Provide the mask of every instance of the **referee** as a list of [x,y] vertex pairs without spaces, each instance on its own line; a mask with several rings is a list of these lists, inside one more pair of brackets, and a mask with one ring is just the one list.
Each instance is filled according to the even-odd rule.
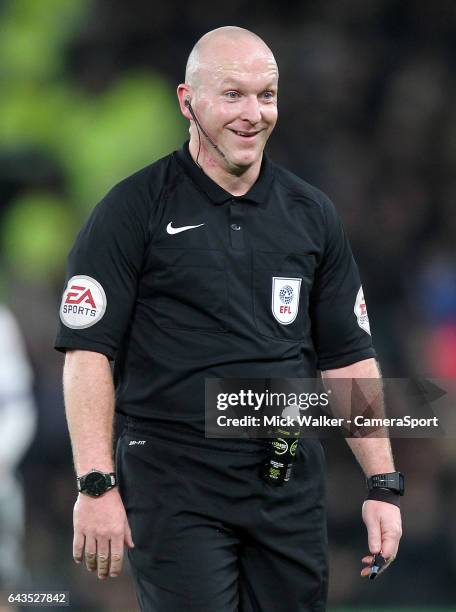
[[[301,440],[290,481],[278,488],[259,478],[259,468],[270,452],[268,441],[204,438],[205,378],[314,378],[321,369],[324,378],[379,378],[359,274],[336,211],[325,195],[267,158],[263,149],[277,121],[278,69],[272,52],[256,34],[231,25],[209,32],[198,41],[188,59],[185,82],[176,88],[181,112],[189,121],[189,140],[182,148],[118,183],[95,208],[70,253],[56,348],[65,352],[64,393],[79,493],[74,510],[74,558],[103,579],[119,575],[126,543],[140,609],[149,612],[289,612],[325,610],[328,578],[323,447],[318,440]],[[368,549],[361,575],[370,575],[375,553],[381,553],[387,564],[396,556],[401,532],[399,475],[395,469],[388,439],[372,438],[347,440],[371,485],[362,513],[368,532]],[[118,442],[116,465],[112,455],[114,410],[127,417],[127,425]],[[287,294],[287,308],[280,307],[282,295]]]

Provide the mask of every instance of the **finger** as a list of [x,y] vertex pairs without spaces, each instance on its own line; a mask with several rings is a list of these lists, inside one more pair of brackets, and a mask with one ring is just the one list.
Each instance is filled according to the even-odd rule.
[[120,573],[122,568],[123,560],[123,542],[122,538],[111,539],[110,565],[109,573],[110,577],[117,577]]
[[391,534],[387,533],[388,534],[384,534],[382,542],[382,553],[385,559],[389,559],[396,556],[399,544],[399,536],[397,537]]
[[135,545],[133,541],[132,536],[131,530],[127,518],[125,521],[125,544],[130,548],[134,548]]
[[380,521],[376,519],[366,521],[366,526],[368,533],[368,545],[369,549],[372,554],[377,554],[380,552],[382,543],[381,536],[381,532]]
[[86,535],[85,542],[85,546],[84,557],[86,566],[88,571],[94,571],[97,566],[96,556],[97,548],[95,537]]
[[103,538],[97,541],[97,574],[99,579],[106,579],[108,575],[109,571],[110,555],[110,549],[109,540]]
[[85,538],[84,534],[80,532],[75,530],[73,540],[73,558],[75,562],[79,564],[82,562],[84,545],[85,543]]
[[363,577],[367,577],[370,575],[371,571],[372,564],[374,560],[374,556],[370,555],[366,555],[368,556],[363,557],[361,561],[366,566],[361,569],[360,574]]

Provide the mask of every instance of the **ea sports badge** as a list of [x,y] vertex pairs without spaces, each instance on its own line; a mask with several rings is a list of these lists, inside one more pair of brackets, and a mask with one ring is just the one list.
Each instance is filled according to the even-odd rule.
[[362,329],[370,335],[371,335],[369,319],[368,317],[366,304],[364,298],[363,289],[361,285],[357,295],[354,308],[354,312],[359,326]]
[[88,276],[80,275],[71,277],[63,294],[60,310],[60,318],[63,324],[72,329],[84,329],[90,327],[98,322],[103,316],[105,312],[107,303],[105,291],[99,282]]
[[300,288],[302,280],[301,278],[272,277],[272,311],[275,318],[278,322],[284,325],[291,324],[297,317],[299,306]]

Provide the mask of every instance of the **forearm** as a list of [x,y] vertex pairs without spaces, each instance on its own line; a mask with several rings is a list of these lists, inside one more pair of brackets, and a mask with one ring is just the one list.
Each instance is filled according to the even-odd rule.
[[114,472],[114,466],[112,444],[113,436],[114,398],[114,388],[109,361],[104,355],[95,352],[78,350],[66,352],[63,380],[66,415],[73,452],[74,463],[77,474],[81,475],[94,468],[107,472]]
[[385,438],[366,438],[362,439],[348,438],[346,440],[367,478],[374,474],[394,472],[395,468],[389,439]]
[[[325,385],[332,390],[334,400],[332,404],[335,410],[345,419],[353,418],[353,412],[360,415],[368,408],[374,412],[376,417],[384,418],[383,394],[380,379],[380,372],[375,359],[367,359],[342,368],[328,370],[322,373]],[[360,438],[346,438],[347,443],[351,449],[366,476],[379,473],[395,471],[390,441],[386,430],[378,430],[367,436]],[[331,385],[331,379],[358,379],[358,391],[355,392],[351,385],[340,383]]]

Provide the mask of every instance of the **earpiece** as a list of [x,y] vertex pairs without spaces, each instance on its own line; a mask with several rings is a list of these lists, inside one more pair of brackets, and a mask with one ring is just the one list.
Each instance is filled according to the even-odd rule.
[[184,102],[185,106],[189,107],[191,103],[191,101],[190,96],[186,96]]

